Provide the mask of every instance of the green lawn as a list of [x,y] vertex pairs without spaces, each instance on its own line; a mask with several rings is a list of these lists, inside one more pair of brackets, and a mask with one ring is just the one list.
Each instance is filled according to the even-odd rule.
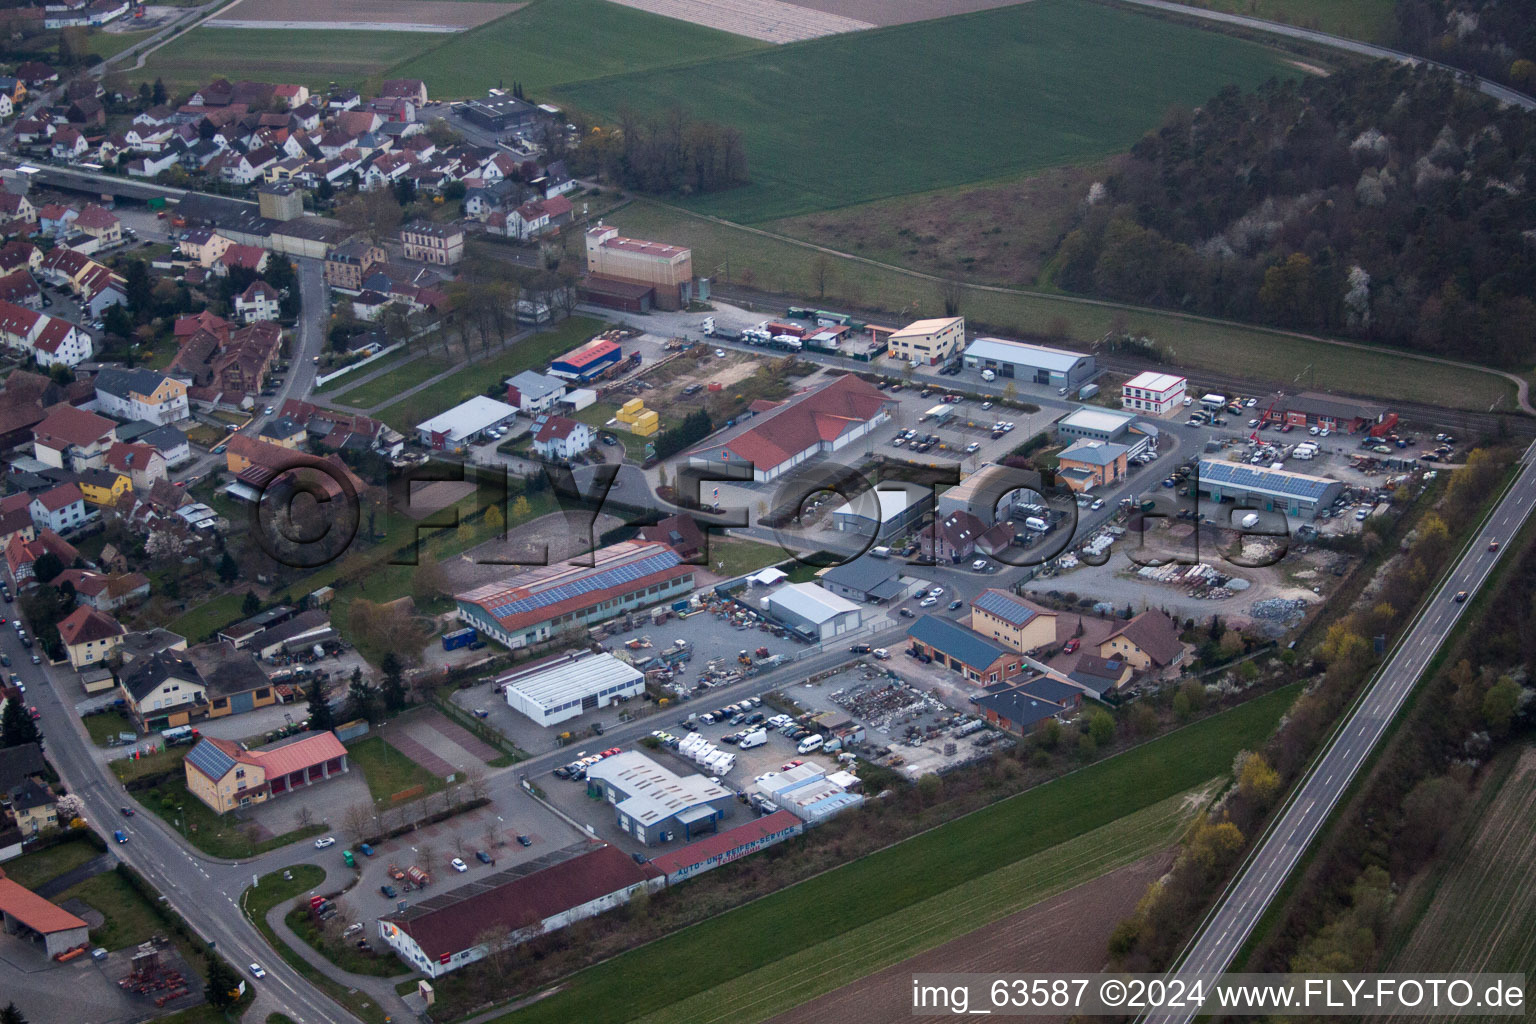
[[1122,8],[1067,0],[1036,0],[1027,4],[884,29],[835,36],[667,69],[578,82],[552,90],[557,102],[612,120],[624,109],[656,114],[676,107],[737,128],[745,135],[751,185],[687,200],[694,209],[737,221],[755,222],[901,194],[1005,177],[1122,152],[1157,125],[1171,105],[1197,106],[1228,84],[1249,88],[1275,76],[1301,73],[1263,46]]
[[[337,398],[337,402],[357,409],[369,409],[388,401],[408,388],[444,371],[451,369],[456,363],[450,361],[439,352],[418,357],[346,392]],[[346,378],[336,382],[338,388]]]
[[[414,354],[407,351],[401,351],[359,367],[340,377],[329,381],[315,389],[315,393],[330,394],[343,391],[352,387],[369,374],[385,369],[394,369]],[[388,392],[383,397],[388,398]]]
[[434,98],[459,98],[482,95],[488,87],[511,86],[514,78],[535,101],[547,99],[538,93],[552,85],[653,68],[682,64],[766,46],[758,41],[598,0],[538,0],[519,11],[470,31],[437,39],[413,57],[391,69],[390,76],[423,78]]
[[301,940],[342,970],[360,975],[390,978],[398,976],[410,970],[391,952],[371,955],[357,948],[350,940],[330,942],[317,926],[316,921],[307,908],[294,907],[287,914],[284,920]]
[[[1505,409],[1513,408],[1514,385],[1494,374],[1421,363],[1391,351],[1341,348],[1256,327],[1193,320],[1158,311],[1127,310],[1112,303],[1085,302],[1051,294],[967,288],[960,310],[978,330],[1004,335],[1034,332],[1059,319],[1067,325],[1069,338],[1082,347],[1102,337],[1118,314],[1124,313],[1133,332],[1148,334],[1169,349],[1178,366],[1198,381],[1198,369],[1238,373],[1292,387],[1300,367],[1315,367],[1317,388],[1485,411],[1497,399]],[[815,295],[811,269],[818,254],[807,247],[693,215],[673,207],[640,200],[611,215],[608,220],[635,237],[654,238],[693,248],[695,266],[714,267],[730,263],[732,281],[787,295]],[[836,258],[822,307],[835,309],[840,300],[875,309],[900,310],[918,304],[912,315],[940,315],[943,304],[936,284],[899,271]]]
[[1394,0],[1177,0],[1195,6],[1279,22],[1376,43],[1390,43],[1394,14]]
[[137,794],[141,805],[147,810],[158,815],[174,829],[183,833],[189,843],[210,856],[232,859],[245,859],[324,832],[327,826],[321,823],[254,841],[234,817],[218,814],[189,792],[183,778],[175,778],[153,789]]
[[25,887],[34,889],[95,858],[101,852],[88,842],[72,841],[34,852],[4,862],[3,867],[6,876]]
[[96,56],[107,59],[150,36],[151,32],[145,31],[111,33],[97,32],[89,36],[87,43],[89,51]]
[[565,320],[552,330],[535,333],[489,359],[471,364],[426,388],[379,411],[376,417],[408,436],[414,436],[416,425],[499,384],[507,378],[527,369],[541,369],[553,358],[579,345],[604,328],[604,322],[578,316]]
[[113,710],[84,716],[82,719],[93,741],[99,746],[110,746],[109,740],[113,739],[120,733],[134,733],[138,731],[124,712]]
[[385,69],[441,41],[442,36],[436,33],[331,30],[239,29],[200,27],[179,37],[149,55],[143,68],[126,71],[134,85],[160,77],[172,91],[199,86],[214,77],[297,83],[324,89],[331,81],[356,87],[371,77],[381,77]]
[[112,951],[135,946],[164,931],[163,923],[151,905],[137,890],[113,870],[93,877],[65,891],[55,901],[60,903],[78,897],[105,916],[103,926],[90,930],[91,941]]
[[914,955],[963,936],[983,926],[1172,845],[1207,801],[1214,785],[1199,793],[1182,793],[930,897],[882,918],[869,920],[825,940],[788,953],[783,958],[644,1017],[646,1024],[689,1024],[705,1020],[728,1020],[735,1024],[754,1024]]
[[120,781],[125,782],[174,771],[179,774],[186,752],[184,748],[169,747],[137,758],[123,757],[109,762],[109,766]]
[[[778,546],[739,538],[726,538],[712,531],[708,536],[708,571],[732,577],[755,571],[781,561],[788,557],[788,553]],[[724,562],[724,569],[719,567]]]
[[379,736],[372,736],[348,746],[348,753],[355,767],[362,770],[367,780],[371,796],[377,804],[389,804],[394,795],[419,786],[423,789],[420,795],[441,790],[446,782],[407,757]]
[[[1258,748],[1297,696],[1297,687],[1288,687],[929,831],[908,840],[578,973],[559,993],[497,1020],[516,1024],[621,1022],[656,1015],[657,1021],[683,1014],[689,999],[871,922],[921,906],[924,902],[1227,774],[1237,750]],[[687,963],[688,972],[655,972],[644,965]]]
[[242,609],[245,593],[244,589],[222,594],[190,609],[167,626],[170,631],[187,638],[189,642],[194,644],[221,629],[245,618]]

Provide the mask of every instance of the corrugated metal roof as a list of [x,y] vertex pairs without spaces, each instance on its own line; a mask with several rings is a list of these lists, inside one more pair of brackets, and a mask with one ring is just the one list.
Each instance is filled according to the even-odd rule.
[[645,678],[642,673],[610,654],[590,655],[533,671],[498,678],[497,684],[505,684],[531,702],[547,708],[595,694],[611,686],[640,682]]
[[1066,374],[1080,362],[1091,357],[1080,353],[1027,343],[993,338],[977,338],[965,351],[965,357],[1036,367]]
[[848,600],[824,590],[814,584],[804,583],[800,584],[787,584],[769,596],[770,605],[783,608],[809,621],[821,624],[848,612],[858,612],[859,606]]

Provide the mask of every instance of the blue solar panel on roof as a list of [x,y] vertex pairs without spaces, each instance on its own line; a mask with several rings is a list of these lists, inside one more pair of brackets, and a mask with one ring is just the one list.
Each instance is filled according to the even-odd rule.
[[211,779],[220,779],[236,764],[235,760],[218,747],[205,741],[200,741],[187,756],[187,760]]
[[1203,461],[1199,464],[1203,481],[1261,490],[1313,500],[1320,500],[1332,485],[1330,481],[1319,480],[1234,463]]
[[491,613],[499,619],[559,603],[574,597],[633,581],[680,564],[682,558],[675,552],[668,550],[631,563],[596,573],[491,609]]
[[1024,625],[1036,616],[1036,612],[1003,594],[989,591],[984,593],[974,601],[974,606],[992,614],[1016,626]]

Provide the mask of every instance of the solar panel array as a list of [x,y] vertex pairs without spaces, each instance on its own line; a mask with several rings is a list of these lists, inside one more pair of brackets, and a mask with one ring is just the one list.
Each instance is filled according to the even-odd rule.
[[197,743],[187,756],[187,760],[211,779],[216,780],[223,778],[235,765],[237,761],[217,746],[204,740]]
[[490,612],[499,619],[545,607],[573,598],[637,580],[680,564],[681,558],[676,552],[668,550],[627,564],[618,566],[588,575],[514,601],[493,607]]
[[1259,491],[1265,491],[1313,501],[1320,501],[1334,482],[1324,479],[1227,462],[1202,460],[1199,465],[1201,483],[1211,482]]
[[1014,626],[1022,626],[1035,617],[1036,612],[1005,594],[989,590],[980,595],[973,603],[974,607],[990,613]]

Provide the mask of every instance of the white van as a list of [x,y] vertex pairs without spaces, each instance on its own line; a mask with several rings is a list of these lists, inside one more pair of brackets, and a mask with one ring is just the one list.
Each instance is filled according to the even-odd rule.
[[766,737],[766,730],[759,728],[742,737],[738,745],[742,749],[751,749],[763,745],[767,742]]
[[996,379],[996,373],[990,369],[983,369],[980,374],[982,379],[985,381],[990,382]]
[[891,557],[892,551],[889,546],[874,546],[869,552],[872,557],[881,558],[887,558]]
[[802,754],[807,754],[816,751],[822,747],[824,740],[821,735],[811,735],[801,740],[797,748],[797,753]]

